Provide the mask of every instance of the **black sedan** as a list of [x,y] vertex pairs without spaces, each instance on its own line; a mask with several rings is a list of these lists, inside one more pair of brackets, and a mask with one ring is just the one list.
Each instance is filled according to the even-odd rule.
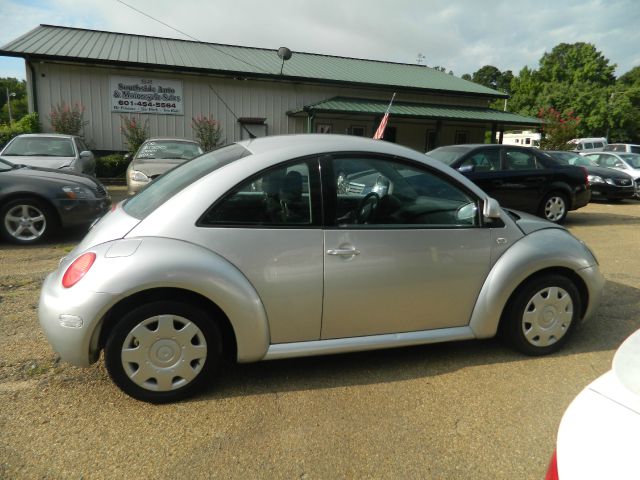
[[633,177],[621,171],[610,168],[600,166],[590,159],[574,152],[566,151],[545,151],[545,153],[562,163],[568,165],[583,166],[588,172],[592,195],[593,198],[612,200],[630,199],[636,196],[636,188]]
[[568,211],[580,208],[588,204],[591,195],[587,172],[584,168],[562,164],[538,150],[529,148],[494,144],[468,144],[441,147],[426,153],[461,172],[491,196],[498,200],[502,206],[538,215],[554,223],[564,222]]
[[111,199],[103,185],[94,178],[87,175],[15,164],[0,158],[0,234],[4,239],[13,243],[26,245],[39,242],[59,228],[87,226],[107,212],[111,204]]

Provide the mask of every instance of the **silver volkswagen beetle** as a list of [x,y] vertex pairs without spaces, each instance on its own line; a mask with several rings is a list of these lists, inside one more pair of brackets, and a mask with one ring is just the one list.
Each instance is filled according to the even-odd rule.
[[521,352],[531,355],[548,354],[562,347],[577,323],[591,316],[600,301],[604,279],[590,250],[562,227],[525,214],[505,210],[464,177],[443,164],[413,150],[381,141],[338,135],[293,135],[247,140],[213,151],[180,165],[110,211],[44,281],[38,317],[48,339],[62,359],[83,367],[95,362],[104,349],[106,367],[115,384],[136,399],[158,403],[181,399],[199,390],[225,358],[246,362],[500,336]]

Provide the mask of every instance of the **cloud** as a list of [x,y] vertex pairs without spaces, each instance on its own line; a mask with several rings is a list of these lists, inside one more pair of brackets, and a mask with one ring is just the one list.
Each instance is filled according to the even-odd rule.
[[[622,74],[640,63],[640,28],[640,4],[635,0],[533,0],[478,2],[474,0],[400,0],[384,2],[365,0],[311,2],[296,0],[273,0],[269,2],[253,0],[212,0],[205,2],[194,0],[122,0],[202,41],[218,43],[269,48],[288,47],[296,51],[409,63],[415,63],[418,53],[423,53],[429,66],[445,66],[456,74],[471,73],[488,64],[517,73],[524,66],[536,68],[542,55],[560,43],[588,42],[594,44],[617,67],[617,73]],[[180,34],[114,0],[66,0],[36,1],[0,0],[5,19],[0,38],[1,45],[14,39],[42,23],[156,36],[183,38]]]

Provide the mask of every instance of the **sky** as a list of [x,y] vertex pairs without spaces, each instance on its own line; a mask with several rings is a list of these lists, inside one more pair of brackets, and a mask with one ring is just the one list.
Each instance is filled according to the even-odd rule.
[[[276,49],[285,46],[295,51],[416,64],[420,54],[424,65],[445,67],[457,76],[474,72],[485,65],[492,65],[503,71],[510,69],[516,74],[525,66],[537,69],[541,56],[560,43],[587,42],[593,44],[616,67],[615,74],[619,76],[640,64],[640,1],[636,0],[268,0],[121,0],[198,40],[215,43]],[[173,38],[188,38],[174,30],[135,11],[117,0],[0,0],[0,47],[42,24],[46,24]],[[0,77],[25,78],[24,60],[0,56]]]

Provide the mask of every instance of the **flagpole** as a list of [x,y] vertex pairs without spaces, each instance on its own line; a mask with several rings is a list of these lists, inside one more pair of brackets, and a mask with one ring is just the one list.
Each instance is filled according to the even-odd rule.
[[394,92],[392,96],[391,100],[379,125],[379,126],[374,135],[373,138],[379,140],[383,139],[384,134],[390,113],[390,109],[396,96],[396,92]]

